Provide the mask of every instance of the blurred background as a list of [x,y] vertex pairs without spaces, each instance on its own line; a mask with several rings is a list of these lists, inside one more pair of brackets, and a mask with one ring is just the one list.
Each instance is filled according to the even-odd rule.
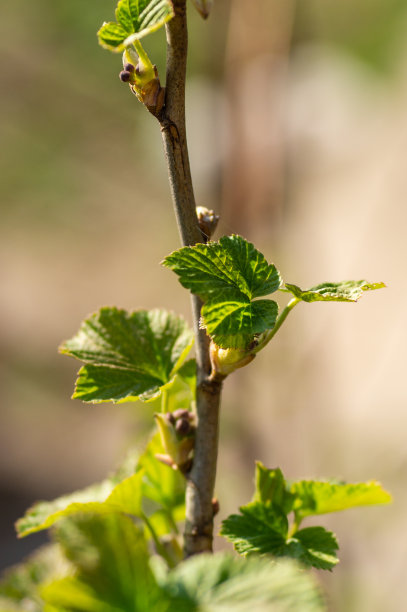
[[[339,478],[351,481],[378,479],[395,496],[392,506],[357,509],[322,519],[339,536],[341,562],[332,574],[320,575],[333,612],[398,612],[405,608],[407,433],[405,378],[407,335],[404,310],[407,293],[403,277],[407,251],[407,2],[403,0],[297,0],[218,0],[206,24],[190,6],[190,50],[187,100],[190,155],[197,201],[222,214],[217,234],[242,233],[279,267],[285,280],[307,287],[325,280],[360,279],[387,282],[388,289],[364,297],[359,304],[305,304],[297,308],[271,345],[249,366],[225,382],[217,491],[221,506],[219,521],[251,498],[255,458],[269,467],[280,466],[289,478]],[[76,332],[82,319],[102,305],[117,305],[126,309],[164,307],[189,316],[189,299],[173,275],[158,263],[180,244],[172,211],[158,125],[118,79],[122,59],[98,47],[95,34],[102,21],[113,18],[114,0],[83,1],[17,0],[3,4],[0,25],[1,96],[0,101],[0,258],[0,566],[14,564],[45,539],[40,535],[17,542],[12,523],[37,499],[49,499],[103,478],[121,460],[130,444],[142,446],[151,425],[151,410],[147,404],[89,406],[70,400],[78,364],[57,354],[57,346]],[[155,34],[146,45],[164,80],[165,48],[163,32]]]

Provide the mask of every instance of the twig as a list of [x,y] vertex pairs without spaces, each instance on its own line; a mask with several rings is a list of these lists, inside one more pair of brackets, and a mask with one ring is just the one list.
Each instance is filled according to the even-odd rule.
[[[200,312],[202,304],[198,297],[192,296],[192,304],[196,342],[197,372],[197,426],[193,466],[187,477],[186,504],[186,521],[184,542],[185,556],[190,556],[201,552],[212,551],[213,527],[213,510],[212,501],[215,482],[218,444],[218,429],[221,383],[209,380],[211,369],[209,355],[209,340],[204,331],[199,328]],[[172,198],[182,245],[189,246],[205,240],[199,228],[192,183],[186,137],[185,120],[185,84],[188,38],[186,15],[186,0],[174,0],[175,17],[166,25],[167,43],[167,67],[165,104],[158,118],[161,126]]]

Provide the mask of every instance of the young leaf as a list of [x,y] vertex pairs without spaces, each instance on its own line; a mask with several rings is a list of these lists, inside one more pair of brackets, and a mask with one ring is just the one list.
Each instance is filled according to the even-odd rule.
[[307,302],[322,301],[335,301],[356,302],[362,296],[364,291],[380,289],[386,286],[383,282],[373,283],[369,283],[364,280],[359,281],[344,281],[336,283],[324,283],[306,290],[301,290],[298,286],[291,284],[285,284],[285,288],[300,300]]
[[370,505],[391,503],[391,495],[386,491],[382,487],[378,482],[374,481],[363,483],[345,484],[347,483],[333,483],[321,481],[299,481],[291,484],[290,490],[296,498],[294,506],[294,510],[299,517],[303,518],[307,516],[316,515],[340,511],[354,507]]
[[272,507],[287,514],[292,510],[295,496],[289,492],[287,484],[280,468],[272,469],[266,468],[259,460],[256,464],[255,487],[255,493],[253,499],[254,503],[258,501],[265,503],[270,502]]
[[161,581],[161,586],[166,593],[171,603],[168,612],[231,612],[246,612],[250,610],[258,612],[320,612],[325,609],[321,594],[312,576],[302,571],[296,563],[286,560],[273,564],[264,559],[252,558],[245,560],[235,557],[228,553],[219,553],[214,555],[204,554],[198,555],[182,563]]
[[81,514],[100,514],[125,513],[140,517],[141,511],[141,499],[142,493],[141,484],[144,472],[140,471],[115,486],[112,481],[108,480],[98,485],[94,485],[85,489],[66,496],[61,497],[51,502],[38,502],[26,512],[25,516],[17,521],[16,528],[19,537],[24,537],[32,533],[49,528],[60,519]]
[[99,43],[105,48],[116,52],[120,52],[138,40],[145,36],[158,30],[174,16],[174,10],[171,0],[119,0],[115,13],[117,22],[104,23],[98,32]]
[[[0,610],[3,612],[10,610],[29,610],[33,612],[43,612],[43,607],[44,603],[41,598],[39,592],[39,586],[44,582],[59,578],[72,570],[70,563],[63,557],[60,547],[55,544],[51,544],[42,547],[29,556],[24,562],[7,570],[0,583]],[[25,602],[24,607],[20,607],[21,602]]]
[[256,554],[270,554],[277,557],[289,557],[297,559],[306,565],[322,569],[331,569],[338,561],[335,552],[338,546],[334,535],[321,527],[313,527],[297,531],[293,537],[288,537],[288,522],[286,516],[273,509],[268,503],[255,502],[240,508],[241,515],[232,515],[223,521],[220,533],[233,543],[235,549],[242,555]]
[[168,608],[149,566],[149,555],[146,542],[141,531],[129,517],[120,515],[75,518],[64,523],[58,530],[57,535],[66,555],[76,569],[75,575],[52,583],[42,589],[42,596],[46,603],[53,606],[58,610],[69,610],[77,612],[144,612],[148,610],[163,612]]
[[205,304],[202,310],[202,325],[217,345],[223,348],[246,348],[255,335],[273,327],[277,316],[277,304],[270,300],[253,301],[274,292],[280,287],[281,281],[279,273],[273,264],[269,265],[263,255],[255,247],[240,236],[233,235],[222,237],[219,241],[182,248],[168,256],[163,263],[177,274],[182,285],[193,293],[201,297]]
[[259,502],[253,502],[240,508],[241,515],[231,515],[222,522],[220,533],[233,543],[234,547],[240,554],[245,555],[251,553],[256,553],[263,554],[268,553],[278,556],[284,554],[288,529],[288,521],[285,515],[273,509],[270,505]]
[[293,537],[287,541],[287,555],[297,559],[305,565],[314,567],[317,569],[331,570],[339,561],[336,555],[336,551],[339,547],[335,535],[319,526],[315,526],[302,529],[296,532]]
[[193,343],[193,333],[182,318],[163,310],[146,311],[142,310],[131,313],[115,308],[103,308],[83,322],[78,334],[61,345],[60,352],[74,357],[86,363],[79,373],[73,398],[95,403],[106,401],[121,402],[138,400],[147,401],[160,395],[162,388],[171,381],[184,361]]

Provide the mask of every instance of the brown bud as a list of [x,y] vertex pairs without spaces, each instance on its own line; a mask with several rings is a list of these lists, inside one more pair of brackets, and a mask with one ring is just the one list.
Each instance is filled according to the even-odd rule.
[[135,66],[133,64],[129,63],[127,63],[124,67],[124,71],[130,72],[131,73],[135,71]]
[[171,425],[175,425],[176,420],[173,414],[174,413],[168,412],[164,415],[166,419]]
[[182,436],[182,437],[187,435],[190,433],[191,427],[189,420],[185,418],[181,418],[176,421],[175,429],[178,435]]
[[219,513],[220,507],[220,506],[219,502],[217,498],[213,498],[212,500],[212,504],[213,516],[214,516]]
[[190,414],[188,410],[184,409],[177,409],[172,413],[175,420],[180,419],[188,419],[190,418]]

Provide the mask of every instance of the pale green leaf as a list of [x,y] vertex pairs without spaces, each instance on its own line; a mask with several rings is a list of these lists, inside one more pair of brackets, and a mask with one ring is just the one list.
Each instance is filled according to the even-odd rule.
[[272,469],[266,468],[260,461],[256,462],[255,485],[255,492],[253,498],[254,502],[270,503],[272,507],[281,511],[287,515],[292,509],[295,497],[288,489],[287,484],[280,468]]
[[129,33],[120,25],[114,22],[105,22],[99,30],[97,34],[100,45],[108,50],[119,51],[123,50],[123,44],[125,40]]
[[299,481],[291,484],[290,490],[296,497],[294,508],[295,512],[302,518],[308,516],[336,512],[355,507],[389,503],[391,502],[391,496],[377,481],[350,484],[319,481]]
[[322,612],[325,608],[321,594],[312,576],[301,570],[294,561],[284,560],[274,563],[260,558],[240,559],[228,553],[219,553],[214,555],[202,554],[194,557],[180,564],[176,569],[169,573],[166,579],[161,581],[161,585],[172,603],[168,612],[246,612],[251,609],[256,612]]
[[276,320],[278,308],[274,301],[255,299],[274,292],[280,287],[281,281],[279,273],[273,264],[269,265],[263,255],[255,247],[240,236],[233,235],[223,237],[219,241],[182,248],[168,256],[163,263],[177,274],[182,285],[201,298],[205,303],[202,312],[201,325],[214,340],[217,345],[223,348],[246,348],[256,335],[273,328]]
[[114,308],[103,308],[83,322],[77,335],[63,344],[59,351],[81,360],[87,364],[80,370],[73,398],[96,403],[105,401],[122,402],[140,399],[146,401],[159,395],[163,387],[170,382],[184,361],[193,343],[193,333],[182,318],[163,310],[146,311],[142,310],[131,313]]
[[306,290],[301,290],[298,286],[291,284],[285,284],[285,288],[297,298],[305,302],[324,301],[335,301],[356,302],[362,296],[365,291],[384,288],[385,284],[381,282],[375,283],[369,283],[364,280],[359,281],[344,281],[336,283],[324,283]]
[[[16,566],[9,568],[4,574],[0,582],[0,608],[1,612],[5,612],[8,610],[29,610],[32,612],[43,612],[43,602],[40,595],[39,590],[40,585],[44,582],[52,580],[60,577],[71,571],[71,565],[63,556],[59,546],[55,544],[49,544],[38,549],[23,562]],[[21,602],[25,604],[20,607]]]
[[42,595],[47,604],[71,612],[145,612],[149,610],[156,612],[164,612],[167,607],[149,566],[149,555],[146,542],[141,531],[128,516],[121,515],[80,517],[64,522],[58,530],[57,535],[66,555],[73,564],[76,570],[75,576],[52,583],[42,589]]
[[38,502],[26,512],[25,516],[17,521],[16,527],[19,537],[24,537],[32,533],[46,529],[61,519],[80,514],[107,514],[120,512],[140,516],[141,512],[141,503],[142,493],[141,484],[143,477],[142,470],[116,485],[109,479],[98,485],[94,485],[83,490],[56,499],[50,502]]
[[113,51],[120,52],[141,38],[158,30],[174,16],[174,10],[171,0],[119,0],[115,13],[117,22],[104,23],[98,33],[99,42],[103,47]]

